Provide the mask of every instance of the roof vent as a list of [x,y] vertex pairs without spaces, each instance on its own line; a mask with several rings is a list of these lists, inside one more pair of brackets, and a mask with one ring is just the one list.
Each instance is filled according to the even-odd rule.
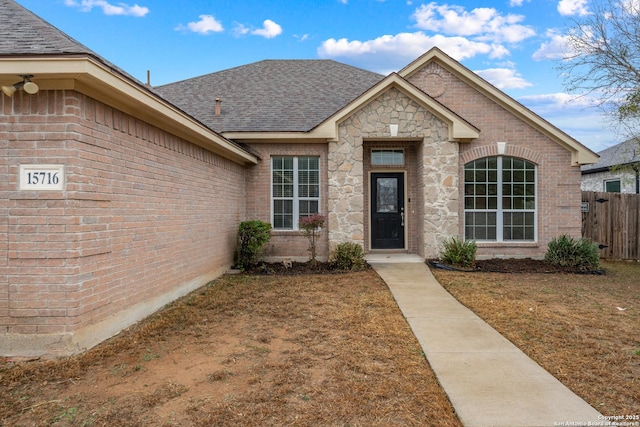
[[220,98],[216,98],[215,101],[215,115],[217,116],[221,114],[221,104],[222,102]]

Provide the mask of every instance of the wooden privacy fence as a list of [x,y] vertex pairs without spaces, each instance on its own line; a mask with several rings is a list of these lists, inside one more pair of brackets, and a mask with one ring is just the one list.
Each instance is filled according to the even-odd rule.
[[598,192],[582,192],[582,236],[599,244],[601,257],[608,259],[631,259],[636,260],[640,259],[640,194],[629,194]]

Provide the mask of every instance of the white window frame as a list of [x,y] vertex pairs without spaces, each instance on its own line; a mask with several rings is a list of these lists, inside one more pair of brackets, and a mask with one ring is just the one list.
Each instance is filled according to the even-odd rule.
[[[478,242],[497,243],[533,243],[538,241],[538,203],[539,199],[538,194],[539,183],[538,174],[538,166],[529,160],[511,156],[489,156],[485,158],[497,157],[497,196],[497,205],[496,209],[467,209],[464,191],[464,186],[466,182],[463,175],[463,231],[466,238],[470,238],[466,236],[466,212],[491,212],[496,214],[496,239],[477,240]],[[503,158],[519,159],[535,165],[534,182],[535,186],[534,199],[534,209],[503,209],[502,205],[503,191],[503,181],[502,177],[503,169]],[[533,231],[534,236],[533,240],[527,239],[522,239],[516,240],[514,239],[504,240],[504,214],[509,212],[532,212],[534,216]],[[466,167],[466,163],[463,169],[463,174]],[[472,161],[473,162],[482,159],[477,159]]]
[[[404,149],[390,148],[377,148],[371,150],[371,157],[370,161],[372,166],[405,166],[405,153]],[[402,162],[397,162],[393,161],[389,163],[385,162],[378,162],[374,161],[374,153],[391,153],[393,159],[399,154],[401,157]]]
[[[300,201],[317,201],[318,211],[314,213],[320,213],[321,201],[321,166],[320,157],[312,155],[306,156],[276,155],[271,156],[270,189],[270,198],[271,202],[270,213],[271,222],[274,230],[281,231],[295,231],[299,230],[300,209]],[[313,158],[318,159],[318,197],[301,197],[299,194],[299,158]],[[274,159],[293,158],[293,197],[274,197]],[[293,209],[292,228],[275,228],[275,200],[292,200]]]
[[608,179],[604,180],[603,185],[603,192],[610,192],[617,193],[614,191],[609,191],[607,188],[607,184],[617,182],[619,187],[619,191],[616,191],[620,193],[622,192],[622,180],[619,178],[615,178],[613,179]]

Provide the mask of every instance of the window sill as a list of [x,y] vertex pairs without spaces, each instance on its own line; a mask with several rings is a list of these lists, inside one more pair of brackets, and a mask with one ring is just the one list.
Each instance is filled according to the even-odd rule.
[[304,235],[304,231],[302,230],[291,230],[275,229],[277,230],[272,229],[271,231],[271,235],[274,236],[281,236]]
[[476,241],[477,247],[489,248],[510,247],[508,248],[519,247],[527,247],[531,248],[531,247],[535,248],[540,247],[539,242],[480,242]]

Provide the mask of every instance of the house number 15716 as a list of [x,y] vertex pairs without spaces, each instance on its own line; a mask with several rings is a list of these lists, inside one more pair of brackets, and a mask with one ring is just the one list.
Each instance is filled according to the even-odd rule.
[[27,185],[35,185],[39,184],[46,185],[55,185],[59,184],[60,180],[59,176],[59,172],[40,171],[38,172],[27,172]]
[[20,165],[20,190],[64,190],[64,165]]

